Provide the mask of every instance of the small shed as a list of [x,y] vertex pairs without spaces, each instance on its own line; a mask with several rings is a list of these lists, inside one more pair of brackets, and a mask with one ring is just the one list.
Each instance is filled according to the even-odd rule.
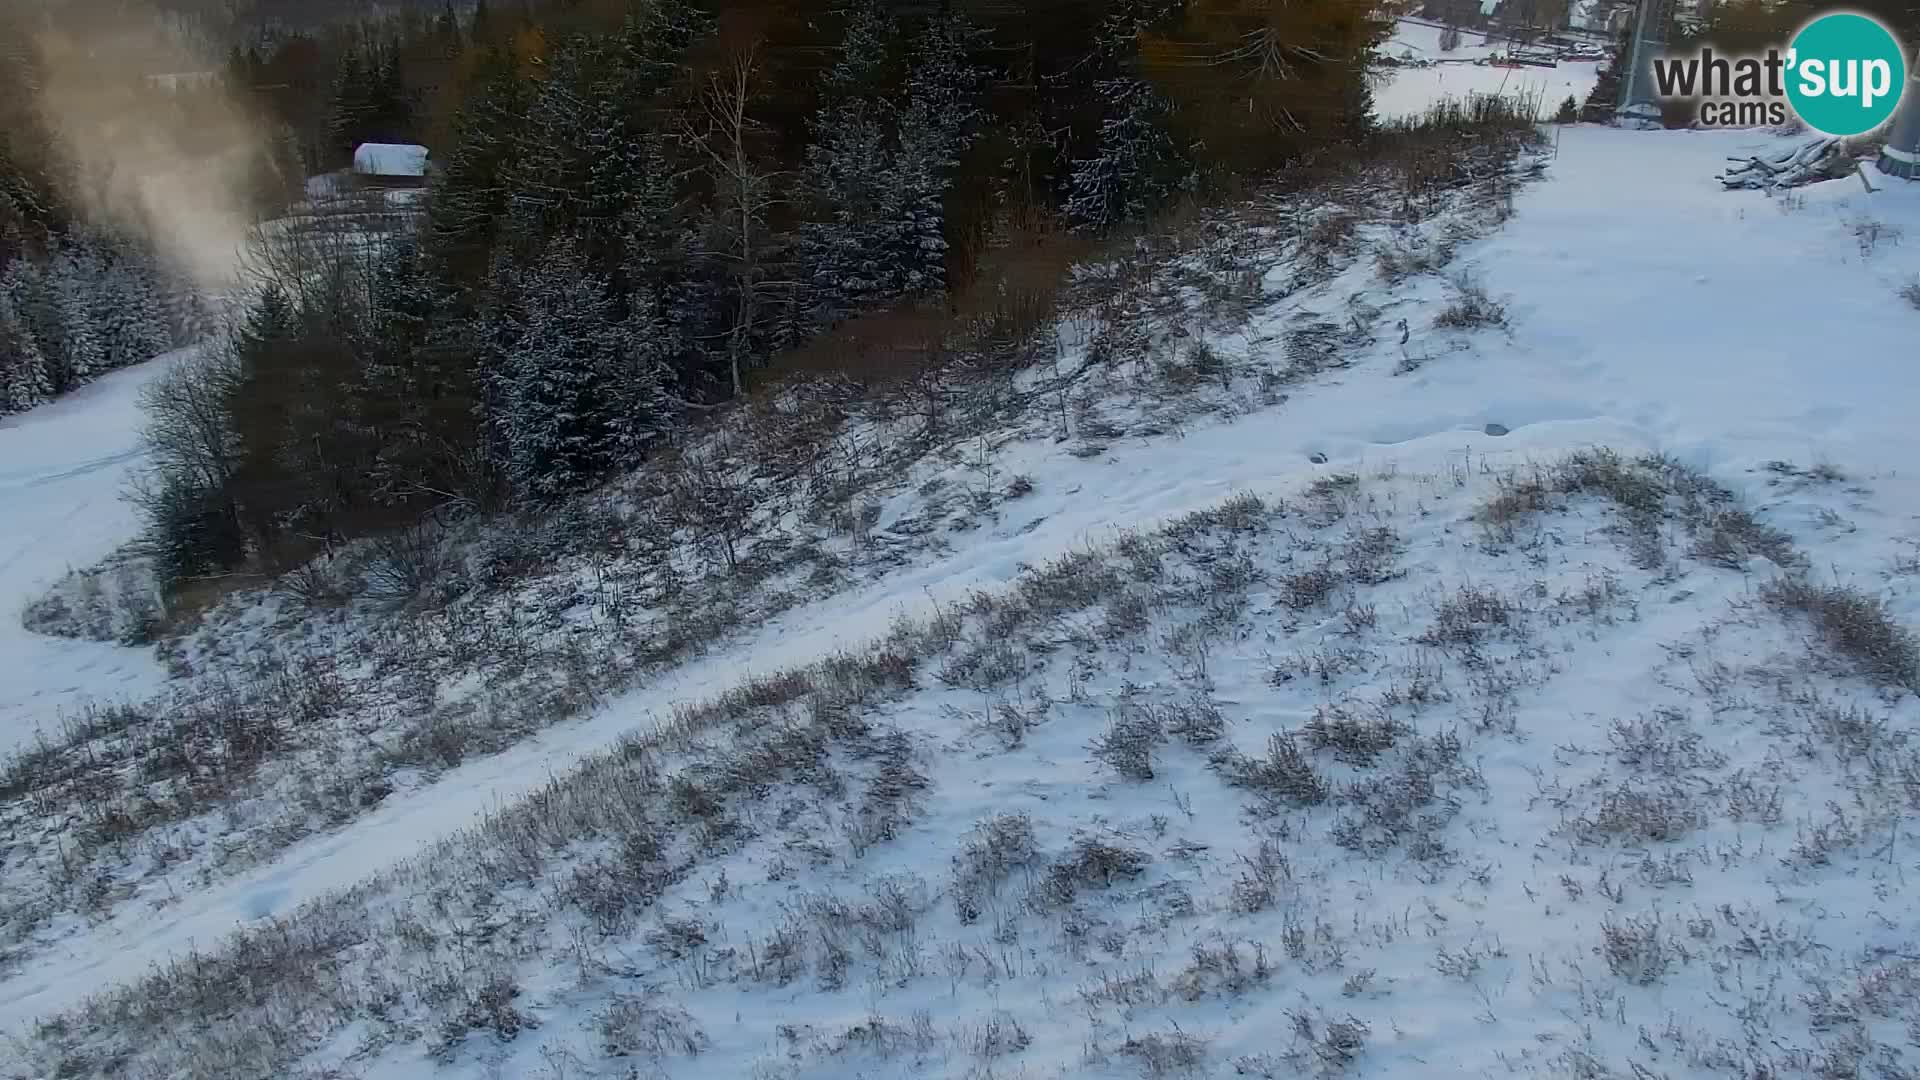
[[152,74],[144,76],[148,86],[171,94],[217,87],[221,78],[221,73],[217,71],[200,71]]
[[381,188],[421,188],[427,184],[429,150],[424,146],[404,144],[366,143],[358,147],[354,153],[352,173],[355,183],[362,187]]

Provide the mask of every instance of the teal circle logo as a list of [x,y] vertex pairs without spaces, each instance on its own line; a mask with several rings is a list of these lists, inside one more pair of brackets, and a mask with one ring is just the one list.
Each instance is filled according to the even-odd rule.
[[1908,78],[1901,45],[1886,26],[1870,16],[1854,13],[1832,13],[1810,20],[1791,40],[1787,56],[1787,97],[1794,111],[1808,126],[1828,136],[1847,137],[1871,131],[1886,123],[1895,112]]

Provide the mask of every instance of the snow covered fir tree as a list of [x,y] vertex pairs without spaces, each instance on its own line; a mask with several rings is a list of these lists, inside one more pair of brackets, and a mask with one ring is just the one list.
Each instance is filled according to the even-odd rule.
[[0,269],[0,412],[20,412],[77,388],[114,369],[146,360],[187,339],[192,313],[191,290],[138,248],[76,228],[55,239],[53,248],[38,255],[18,254]]

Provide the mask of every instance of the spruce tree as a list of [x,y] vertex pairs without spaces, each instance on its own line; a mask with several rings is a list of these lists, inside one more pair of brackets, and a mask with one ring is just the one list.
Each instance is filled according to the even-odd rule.
[[127,245],[117,245],[96,292],[99,302],[98,320],[104,339],[104,347],[110,363],[117,367],[141,362],[165,352],[173,343],[163,298],[165,286],[158,269],[141,253]]
[[897,268],[882,234],[895,224],[884,217],[898,181],[893,150],[894,127],[877,103],[853,102],[836,106],[819,120],[814,144],[808,147],[804,182],[816,216],[802,226],[799,242],[800,260],[807,269],[808,303],[820,325],[830,325],[892,291]]
[[1187,183],[1191,171],[1165,128],[1169,105],[1155,87],[1135,77],[1123,76],[1101,82],[1099,89],[1107,104],[1108,115],[1102,123],[1097,154],[1074,162],[1064,209],[1070,220],[1088,228],[1103,229],[1128,221],[1138,221],[1162,205]]
[[32,335],[19,315],[11,295],[8,275],[0,272],[0,413],[19,412],[45,402],[52,394],[45,359]]
[[464,340],[465,326],[436,317],[447,303],[444,288],[428,273],[414,238],[405,235],[395,238],[381,255],[368,289],[372,308],[356,336],[357,374],[345,407],[370,447],[367,479],[370,497],[384,506],[425,500],[436,505],[454,501],[476,506],[487,501],[485,478],[469,474],[470,452],[476,441],[472,371]]
[[1630,19],[1624,24],[1616,37],[1616,43],[1612,58],[1598,73],[1595,82],[1582,105],[1582,118],[1590,122],[1609,122],[1619,105],[1618,99],[1624,74],[1624,65],[1631,62],[1632,23]]
[[154,559],[156,577],[169,586],[193,577],[212,573],[237,565],[245,555],[246,544],[227,504],[216,489],[196,486],[182,477],[168,476],[157,478],[158,486],[138,496],[145,512],[145,539]]
[[337,160],[349,162],[361,142],[373,109],[371,90],[373,75],[357,47],[349,46],[340,55],[333,81],[328,110],[327,123],[330,141]]
[[502,47],[487,48],[472,76],[463,105],[453,120],[453,143],[443,160],[430,205],[428,224],[428,253],[436,271],[450,281],[471,283],[486,275],[496,228],[509,209],[511,193],[503,180],[512,174],[522,143],[516,135],[531,97],[531,88],[518,72],[512,54]]
[[62,246],[51,267],[50,283],[60,328],[60,347],[53,377],[55,393],[65,393],[94,379],[108,367],[106,349],[93,300],[102,275],[99,259],[85,243],[70,241]]
[[945,286],[946,224],[944,203],[962,154],[971,146],[983,115],[981,100],[987,72],[971,60],[982,39],[977,30],[962,18],[953,16],[936,20],[917,43],[907,84],[906,107],[899,126],[901,184],[895,209],[900,221],[898,242],[905,264],[901,287],[906,292],[937,291]]
[[362,128],[357,134],[358,141],[405,142],[411,131],[412,110],[403,81],[397,47],[390,47],[374,63],[369,72],[369,85],[365,100],[365,114]]
[[64,348],[62,325],[54,291],[48,279],[48,266],[32,259],[21,258],[9,263],[0,275],[0,292],[7,296],[11,310],[10,319],[15,326],[24,351],[30,350],[38,360],[43,397],[49,397],[59,391],[59,366]]
[[489,361],[491,416],[506,475],[515,493],[527,501],[544,502],[581,489],[621,462],[668,422],[659,369],[640,359],[646,353],[632,323],[622,317],[605,277],[592,272],[574,244],[564,239],[553,243],[530,265],[502,265],[495,273],[497,291],[506,301],[495,314],[494,349]]
[[615,293],[626,300],[628,318],[632,321],[639,349],[671,370],[679,370],[693,345],[686,325],[674,317],[673,291],[685,284],[688,267],[688,225],[682,214],[664,138],[650,135],[642,138],[635,175],[630,178],[626,204],[620,213],[619,238],[622,255],[613,277]]
[[[1283,5],[1254,0],[1220,0],[1184,6],[1178,23],[1140,35],[1135,73],[1155,86],[1172,106],[1168,127],[1178,146],[1205,146],[1208,170],[1224,179],[1265,175],[1328,145],[1358,141],[1369,130],[1371,96],[1367,85],[1374,48],[1388,37],[1392,23],[1368,0],[1303,0]],[[1110,99],[1122,110],[1138,108],[1141,98],[1125,91]]]
[[944,197],[979,112],[977,101],[983,73],[968,59],[976,36],[957,19],[934,22],[913,50],[902,94],[892,88],[897,29],[876,6],[857,8],[848,25],[838,58],[821,79],[822,106],[813,121],[803,180],[812,214],[801,230],[800,250],[814,323],[831,324],[875,302],[940,289],[944,284],[945,230]]

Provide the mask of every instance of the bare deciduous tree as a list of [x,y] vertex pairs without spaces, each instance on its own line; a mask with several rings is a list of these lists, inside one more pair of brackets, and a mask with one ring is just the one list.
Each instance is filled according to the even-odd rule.
[[758,35],[742,33],[727,48],[717,69],[709,73],[699,90],[696,105],[682,121],[681,136],[706,160],[705,170],[712,184],[712,229],[703,256],[724,264],[735,281],[734,313],[726,338],[732,392],[737,398],[743,391],[743,371],[766,307],[788,283],[770,280],[768,272],[775,245],[767,224],[768,212],[781,201],[773,189],[779,174],[764,167],[754,145],[762,127],[749,113],[762,77],[762,42]]

